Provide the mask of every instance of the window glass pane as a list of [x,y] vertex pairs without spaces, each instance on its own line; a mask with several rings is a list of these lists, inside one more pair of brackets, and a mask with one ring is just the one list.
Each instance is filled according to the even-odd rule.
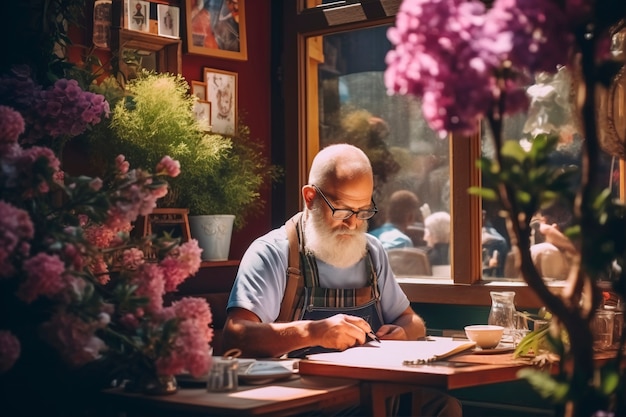
[[[440,139],[428,126],[422,116],[421,104],[415,97],[400,95],[388,96],[384,85],[385,57],[391,46],[386,37],[388,25],[330,35],[323,37],[324,62],[318,66],[318,94],[320,147],[339,142],[353,143],[363,149],[372,161],[376,181],[374,198],[380,211],[370,222],[370,231],[385,226],[379,236],[390,249],[409,246],[420,249],[401,254],[417,259],[411,263],[403,258],[402,265],[415,265],[398,273],[404,275],[425,275],[450,276],[449,259],[450,231],[450,174],[448,152],[449,146],[448,139]],[[430,213],[438,213],[429,220],[424,217]],[[417,205],[409,193],[417,196]],[[395,205],[390,209],[392,200]]]
[[[529,86],[527,90],[530,101],[528,112],[505,117],[503,140],[517,140],[524,149],[530,149],[534,137],[539,134],[553,134],[559,136],[559,144],[551,156],[550,163],[557,167],[575,167],[580,168],[583,139],[573,106],[573,91],[572,76],[563,68],[556,75],[540,74],[535,78],[535,84]],[[561,280],[567,277],[573,249],[570,240],[561,233],[572,224],[573,214],[570,207],[563,204],[557,204],[539,211],[532,220],[533,232],[531,239],[531,254],[538,272],[546,279]],[[483,277],[506,278],[520,278],[518,249],[512,243],[506,228],[505,220],[500,215],[501,205],[483,201]],[[615,158],[603,153],[600,167],[599,182],[596,186],[602,188],[611,187],[617,198],[618,194],[619,163]],[[487,124],[483,123],[481,143],[483,155],[493,159],[494,152],[491,132],[487,129]],[[483,185],[488,186],[484,177]]]

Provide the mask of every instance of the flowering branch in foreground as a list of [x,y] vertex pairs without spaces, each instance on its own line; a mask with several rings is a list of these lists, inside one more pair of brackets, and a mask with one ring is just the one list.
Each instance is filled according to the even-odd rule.
[[[624,237],[626,209],[623,203],[613,201],[610,190],[598,190],[596,178],[600,151],[596,118],[595,90],[597,85],[608,85],[616,69],[624,64],[613,62],[608,46],[613,27],[623,28],[626,17],[626,4],[621,0],[494,0],[488,9],[484,2],[457,0],[403,0],[395,25],[387,34],[395,49],[387,55],[386,85],[390,92],[415,95],[422,98],[424,119],[442,138],[453,132],[461,136],[474,134],[483,119],[491,130],[495,144],[495,159],[483,158],[480,162],[484,177],[494,180],[495,189],[472,190],[484,198],[498,200],[506,212],[511,235],[520,250],[522,275],[552,314],[551,339],[561,356],[560,372],[555,377],[527,371],[526,376],[542,394],[557,404],[567,404],[559,409],[563,414],[586,417],[600,410],[622,415],[626,412],[625,377],[622,357],[623,337],[615,359],[600,368],[594,365],[590,322],[601,298],[601,291],[594,281],[615,263],[621,267],[612,288],[623,300],[626,296],[626,243]],[[576,191],[571,188],[571,173],[566,170],[551,171],[546,165],[548,156],[556,147],[557,138],[538,133],[530,151],[524,151],[519,144],[502,137],[504,115],[528,110],[527,88],[534,75],[543,72],[555,73],[562,65],[580,73],[581,81],[577,86],[583,98],[577,105],[584,136],[580,166],[580,187]],[[561,295],[549,290],[533,264],[529,248],[532,215],[538,210],[556,202],[569,204],[575,219],[572,237],[578,250]],[[567,332],[567,343],[561,340],[563,327]]]
[[[206,372],[210,364],[211,312],[205,299],[185,298],[165,307],[163,297],[199,270],[201,250],[193,239],[183,243],[168,236],[131,237],[132,224],[140,216],[147,216],[156,206],[157,200],[167,194],[167,178],[180,174],[180,164],[166,155],[157,165],[154,174],[141,169],[132,169],[121,154],[116,160],[111,178],[69,177],[61,169],[61,162],[50,148],[32,145],[24,133],[32,130],[29,118],[10,106],[0,105],[0,374],[28,370],[29,358],[23,356],[36,352],[42,340],[53,347],[64,361],[74,368],[96,361],[113,361],[124,365],[112,369],[134,369],[143,374],[173,375],[185,371],[197,376]],[[42,125],[48,137],[56,137],[59,128],[71,136],[81,133],[88,125],[101,122],[100,115],[109,105],[98,95],[87,95],[71,80],[60,80],[48,93],[42,94],[39,88],[33,85],[34,95],[15,104],[28,115],[33,108],[55,114],[55,129],[48,124]],[[10,90],[13,97],[24,97],[24,92]],[[3,78],[0,87],[6,88],[12,83]],[[18,81],[31,85],[26,78],[17,77]],[[138,377],[124,373],[113,377]],[[66,124],[73,119],[81,124]]]

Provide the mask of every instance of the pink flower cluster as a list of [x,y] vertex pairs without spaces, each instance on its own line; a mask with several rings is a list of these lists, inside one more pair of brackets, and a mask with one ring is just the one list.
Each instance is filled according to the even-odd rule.
[[30,69],[24,66],[12,67],[11,74],[0,76],[0,105],[8,105],[21,113],[26,123],[25,135],[20,140],[26,144],[34,144],[45,138],[73,137],[82,133],[90,127],[100,123],[103,117],[108,117],[110,112],[109,104],[102,95],[82,90],[77,81],[70,79],[59,79],[51,87],[44,89],[32,81]]
[[[116,358],[126,355],[129,360],[136,360],[138,354],[151,363],[153,369],[168,375],[186,370],[196,375],[205,374],[210,363],[211,322],[212,318],[208,304],[202,299],[185,299],[168,307],[164,307],[164,295],[200,269],[201,258],[197,240],[190,240],[182,244],[175,240],[131,236],[132,224],[140,216],[150,214],[159,199],[167,193],[167,183],[162,177],[176,177],[180,172],[180,163],[167,156],[163,157],[153,174],[143,169],[131,169],[123,155],[116,157],[114,174],[105,182],[98,178],[65,176],[55,153],[48,147],[28,145],[24,138],[31,130],[32,104],[40,114],[39,127],[43,126],[46,136],[76,135],[108,114],[108,103],[100,96],[82,91],[74,80],[59,80],[51,89],[42,91],[19,75],[10,80],[0,77],[0,92],[7,92],[19,109],[0,104],[0,305],[12,305],[11,314],[0,317],[0,373],[10,370],[15,364],[25,352],[36,351],[37,347],[21,346],[23,328],[37,329],[37,337],[54,348],[70,366],[80,366],[114,352]],[[21,94],[8,87],[22,85],[30,90]],[[38,96],[36,101],[27,97]]]
[[[396,25],[388,30],[388,38],[395,47],[386,57],[385,83],[389,91],[422,97],[424,117],[432,128],[443,137],[449,132],[469,134],[475,132],[480,119],[492,109],[502,94],[506,94],[506,111],[511,114],[528,106],[524,88],[528,81],[528,74],[537,71],[557,71],[557,65],[566,63],[573,37],[567,25],[567,16],[554,2],[547,0],[496,0],[488,11],[483,2],[476,0],[404,0],[396,20]],[[588,3],[583,0],[576,3]]]
[[5,372],[11,368],[18,359],[20,355],[21,346],[19,341],[11,332],[4,330],[0,330],[0,373]]
[[104,96],[85,91],[80,88],[76,80],[59,79],[50,89],[42,91],[36,109],[40,118],[43,130],[54,139],[61,136],[77,136],[86,130],[88,126],[98,124],[103,116],[108,117],[110,111],[108,102],[104,98]]
[[209,344],[213,336],[213,332],[210,326],[212,322],[212,314],[205,299],[187,297],[173,303],[171,307],[164,308],[164,317],[175,318],[178,322],[178,331],[167,350],[167,354],[160,356],[156,361],[157,373],[161,375],[175,375],[187,371],[193,376],[198,377],[207,373],[211,362],[211,353]]

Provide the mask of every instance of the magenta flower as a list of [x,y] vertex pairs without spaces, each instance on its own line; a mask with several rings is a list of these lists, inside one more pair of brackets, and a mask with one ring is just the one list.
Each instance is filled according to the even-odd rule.
[[24,262],[23,267],[26,274],[26,279],[20,286],[16,295],[26,303],[31,303],[36,299],[41,296],[52,298],[61,293],[67,286],[67,282],[64,278],[65,266],[58,256],[39,253]]
[[26,258],[29,253],[30,246],[28,243],[34,236],[34,226],[28,213],[24,210],[17,208],[12,205],[0,200],[0,278],[11,277],[15,272],[15,266],[12,261],[16,259]]
[[[24,325],[23,320],[37,320],[27,325],[37,330],[36,343],[48,343],[70,366],[80,366],[112,353],[109,349],[124,346],[106,359],[126,359],[138,363],[124,364],[119,369],[136,369],[135,364],[148,365],[144,372],[172,372],[187,369],[197,375],[206,372],[210,363],[211,313],[205,300],[180,302],[177,307],[163,308],[164,294],[198,271],[201,261],[197,241],[180,243],[151,237],[137,237],[129,235],[138,218],[152,213],[158,199],[167,194],[167,184],[162,178],[166,176],[174,177],[180,174],[180,164],[166,155],[153,174],[142,169],[132,169],[122,154],[116,158],[114,173],[103,178],[73,177],[62,172],[60,159],[50,147],[21,145],[37,143],[40,139],[62,137],[62,141],[80,134],[109,115],[109,107],[103,96],[83,91],[76,80],[59,79],[51,88],[43,90],[30,80],[27,72],[15,71],[12,76],[0,76],[0,275],[7,290],[0,293],[1,302],[11,306],[14,317],[7,317],[2,321],[8,327]],[[8,330],[0,330],[0,373],[10,369],[18,358],[26,352],[37,352],[37,346],[27,346]],[[108,346],[99,336],[101,332],[107,335]],[[138,375],[116,375],[125,378]]]
[[168,156],[164,156],[161,161],[157,165],[156,170],[157,174],[164,174],[170,177],[177,177],[180,173],[180,163]]
[[20,113],[6,106],[0,106],[0,153],[4,153],[6,148],[15,145],[20,135],[24,132],[25,128],[24,120]]
[[[573,40],[565,13],[551,1],[535,0],[496,0],[488,11],[481,1],[441,0],[406,0],[402,3],[395,26],[388,30],[388,38],[395,47],[386,57],[385,85],[391,93],[410,94],[423,98],[423,114],[432,129],[444,138],[450,131],[469,135],[476,130],[479,121],[493,109],[502,93],[507,95],[505,114],[514,113],[528,105],[523,93],[528,78],[525,74],[540,71],[556,71],[557,65],[565,63]],[[516,77],[506,79],[504,89],[497,81],[501,68],[512,65]]]
[[5,372],[12,368],[15,363],[20,355],[21,346],[19,340],[9,331],[4,330],[0,330],[0,373]]

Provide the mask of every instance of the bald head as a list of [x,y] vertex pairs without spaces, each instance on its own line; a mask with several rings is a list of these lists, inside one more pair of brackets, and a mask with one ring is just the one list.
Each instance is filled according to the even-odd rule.
[[366,154],[360,148],[347,144],[335,144],[322,149],[314,158],[309,175],[309,184],[314,184],[322,188],[332,185],[340,184],[361,179],[369,179],[372,183],[373,188],[373,174],[371,164]]

